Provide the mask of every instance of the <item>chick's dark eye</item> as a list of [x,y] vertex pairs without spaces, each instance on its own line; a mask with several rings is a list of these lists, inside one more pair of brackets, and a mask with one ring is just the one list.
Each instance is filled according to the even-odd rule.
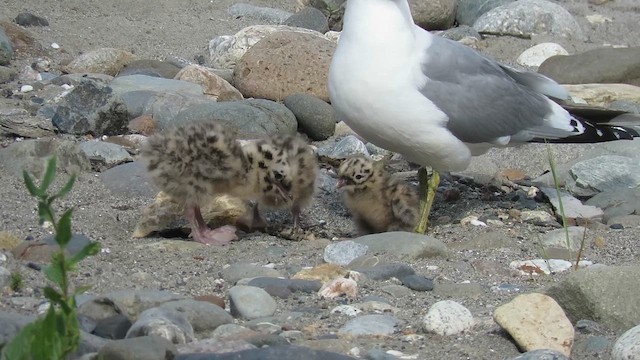
[[358,180],[362,179],[363,177],[363,175],[357,174],[359,175],[355,175],[355,179]]
[[280,180],[283,178],[283,175],[279,173],[274,173],[274,178],[279,181]]

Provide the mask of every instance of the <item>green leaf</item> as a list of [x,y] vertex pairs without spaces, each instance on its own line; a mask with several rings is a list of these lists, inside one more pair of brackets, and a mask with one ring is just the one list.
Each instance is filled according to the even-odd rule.
[[46,286],[43,291],[46,298],[50,300],[51,304],[52,307],[54,303],[56,304],[60,304],[64,302],[64,300],[63,295],[50,286]]
[[38,202],[38,211],[39,221],[40,225],[41,225],[48,221],[49,222],[53,223],[52,215],[49,207],[46,203],[42,202]]
[[62,258],[60,253],[56,253],[52,258],[52,263],[43,270],[48,280],[52,281],[54,283],[60,287],[62,287],[64,282],[63,275],[63,269],[64,264],[62,262]]
[[30,194],[35,197],[40,197],[42,193],[40,191],[33,181],[32,177],[30,176],[26,170],[23,170],[23,179],[26,187]]
[[77,253],[67,260],[71,268],[72,268],[79,262],[88,256],[92,256],[97,254],[100,252],[101,246],[98,242],[91,242],[82,249]]
[[58,193],[54,195],[49,198],[49,203],[51,204],[55,199],[64,197],[67,194],[72,190],[74,184],[76,179],[76,175],[75,174],[71,176],[67,182]]
[[68,244],[72,237],[71,230],[71,221],[73,209],[67,209],[63,214],[60,219],[57,225],[57,232],[55,237],[56,241],[60,246],[60,247],[64,247]]
[[47,165],[43,179],[39,189],[41,194],[45,194],[51,184],[55,178],[56,169],[57,165],[57,157],[54,155],[48,160]]
[[23,327],[19,333],[7,344],[2,348],[2,352],[0,358],[5,359],[17,360],[30,359],[32,355],[31,352],[32,345],[35,344],[37,328],[41,325],[42,321],[37,319],[35,322],[30,323]]
[[88,285],[83,285],[85,286],[80,286],[76,287],[74,294],[75,295],[83,294],[84,293],[92,288],[92,287]]

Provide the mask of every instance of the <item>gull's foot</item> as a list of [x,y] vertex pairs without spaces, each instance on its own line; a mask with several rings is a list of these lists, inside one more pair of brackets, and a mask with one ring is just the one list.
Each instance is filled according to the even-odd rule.
[[208,245],[223,246],[228,244],[232,241],[237,239],[236,231],[236,227],[230,225],[226,225],[215,229],[204,228],[206,229],[200,229],[194,232],[192,232],[192,236],[195,241]]

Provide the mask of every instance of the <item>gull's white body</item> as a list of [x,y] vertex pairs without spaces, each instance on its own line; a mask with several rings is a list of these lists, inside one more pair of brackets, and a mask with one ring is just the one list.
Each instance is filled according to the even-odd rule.
[[[415,25],[412,20],[406,0],[348,0],[343,29],[331,66],[329,77],[329,91],[332,103],[339,117],[357,133],[367,140],[381,147],[402,154],[410,161],[442,171],[460,171],[468,167],[472,155],[481,154],[492,146],[503,146],[516,141],[525,141],[532,137],[528,128],[519,133],[468,144],[460,140],[447,129],[448,116],[419,90],[428,85],[430,80],[423,71],[422,65],[429,62],[429,56],[438,56],[437,50],[429,49],[433,42],[433,35]],[[561,132],[556,137],[569,136],[574,128],[569,125],[572,116],[560,106],[548,99],[550,110],[546,117],[544,129],[533,134],[545,133],[549,129]],[[473,126],[483,126],[481,122]]]

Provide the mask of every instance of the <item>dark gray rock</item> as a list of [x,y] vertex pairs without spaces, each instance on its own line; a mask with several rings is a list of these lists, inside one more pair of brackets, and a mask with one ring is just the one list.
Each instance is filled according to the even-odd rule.
[[52,119],[53,125],[63,132],[78,135],[91,134],[95,136],[123,134],[127,132],[128,116],[127,109],[121,98],[115,93],[111,87],[92,80],[87,80],[82,82],[61,100]]
[[303,93],[298,93],[287,96],[284,100],[284,104],[295,116],[298,122],[298,126],[300,130],[308,135],[312,140],[319,141],[325,140],[334,134],[336,122],[335,112],[332,106],[328,104],[324,101],[312,95]]
[[458,0],[458,5],[456,13],[456,21],[461,25],[472,26],[479,17],[483,14],[496,7],[515,1],[516,0]]
[[17,314],[4,311],[0,310],[0,322],[3,326],[0,326],[0,347],[9,342],[23,327],[29,323],[33,322],[35,319],[34,317]]
[[607,337],[599,335],[590,336],[578,338],[574,343],[572,350],[572,356],[575,358],[603,358],[607,357],[613,344]]
[[575,327],[578,332],[585,334],[600,334],[604,332],[605,328],[597,322],[592,320],[582,319],[576,322]]
[[[291,293],[295,292],[316,293],[321,287],[321,282],[317,281],[298,279],[288,279],[272,277],[255,277],[246,282],[246,285],[258,287],[263,289],[273,296],[277,296],[283,298],[288,297]],[[282,294],[289,294],[286,296],[279,296]]]
[[88,333],[84,331],[80,331],[80,343],[77,350],[74,353],[70,354],[69,359],[78,359],[81,355],[89,353],[95,353],[99,351],[103,347],[110,342],[110,341],[101,337]]
[[88,80],[101,83],[107,85],[113,80],[113,76],[105,74],[97,73],[74,73],[70,74],[63,74],[52,79],[51,82],[52,84],[60,86],[64,84],[74,86],[74,87],[78,85],[82,82]]
[[403,285],[415,291],[431,291],[434,287],[433,280],[416,274],[413,274],[405,276],[399,278]]
[[0,27],[0,65],[3,66],[9,65],[14,55],[14,51],[11,42],[4,29],[4,28]]
[[577,186],[584,189],[594,190],[599,192],[604,191],[610,191],[628,188],[635,188],[640,186],[640,163],[637,158],[633,158],[619,155],[603,155],[596,157],[581,161],[573,165],[570,169],[570,173],[575,180]]
[[183,344],[193,341],[195,337],[193,328],[185,314],[175,309],[157,307],[159,308],[151,308],[142,312],[137,320],[130,328],[126,334],[126,338],[131,338],[145,336],[160,336],[175,344]]
[[295,134],[297,127],[297,122],[294,114],[283,105],[269,100],[257,99],[249,99],[240,101],[218,102],[212,101],[192,106],[179,113],[172,119],[166,122],[156,119],[156,125],[158,129],[162,129],[172,124],[184,123],[193,121],[216,120],[236,130],[241,138],[254,138],[266,135],[283,134]]
[[109,169],[99,174],[99,177],[105,186],[114,194],[125,196],[142,196],[152,198],[157,194],[159,190],[153,183],[144,164],[140,161],[136,161],[119,165]]
[[569,360],[569,358],[563,354],[555,350],[549,349],[535,349],[537,350],[532,350],[524,353],[515,357],[510,358],[509,360]]
[[529,38],[534,35],[545,34],[579,39],[583,39],[583,33],[578,23],[572,15],[560,5],[546,0],[520,0],[496,7],[483,14],[474,22],[473,26],[479,33],[484,34],[503,35]]
[[175,360],[267,360],[298,360],[302,359],[309,360],[354,360],[354,358],[337,353],[321,350],[314,350],[309,348],[297,346],[273,346],[256,349],[250,349],[232,353],[212,354],[181,354],[175,357]]
[[18,14],[14,20],[18,25],[29,27],[27,26],[49,26],[48,20],[44,18],[28,12],[23,12]]
[[121,314],[117,314],[110,317],[98,320],[96,323],[96,326],[92,333],[97,336],[103,338],[115,340],[120,339],[124,339],[128,331],[132,327],[132,322],[125,316]]
[[624,188],[602,192],[594,196],[585,202],[588,205],[596,206],[604,210],[604,217],[605,222],[613,218],[633,214],[640,214],[640,187],[635,188]]
[[622,48],[611,48],[609,47],[590,50],[577,54],[565,56],[554,56],[544,61],[538,69],[538,72],[551,78],[560,83],[565,84],[606,83],[625,83],[635,85],[640,85],[640,47]]
[[213,303],[188,299],[172,301],[163,304],[158,308],[163,309],[168,309],[172,311],[176,311],[184,314],[189,322],[192,326],[194,331],[199,332],[205,332],[212,331],[220,325],[232,323],[233,319],[229,313]]
[[323,13],[323,12],[313,7],[308,6],[297,12],[292,15],[284,21],[283,25],[304,28],[317,31],[323,33],[327,32],[329,29],[329,25],[327,17]]
[[161,337],[155,336],[143,336],[129,339],[111,341],[103,347],[98,353],[98,359],[127,360],[170,360],[174,359],[178,353],[177,349],[174,344]]
[[281,24],[293,14],[286,11],[279,9],[267,7],[261,7],[244,3],[234,3],[228,10],[230,15],[237,18],[244,17],[250,17],[262,20],[274,24]]
[[588,268],[572,272],[560,282],[549,287],[544,292],[555,299],[564,310],[569,319],[574,322],[583,319],[594,320],[614,330],[625,330],[640,323],[640,302],[627,300],[640,298],[640,266],[608,266],[592,269]]
[[383,264],[372,267],[364,267],[354,268],[353,270],[357,271],[364,274],[364,275],[373,280],[385,280],[389,279],[393,277],[399,278],[403,278],[415,274],[415,270],[407,264],[399,263],[394,263],[392,264]]
[[119,72],[117,76],[139,75],[143,75],[160,78],[173,79],[180,70],[181,68],[175,65],[165,61],[146,59],[142,59],[140,60],[136,60],[125,65],[123,69]]
[[129,153],[121,146],[115,143],[105,142],[98,139],[91,140],[80,143],[80,149],[85,153],[92,163],[94,168],[99,170],[111,168],[119,164],[133,161],[133,159]]

